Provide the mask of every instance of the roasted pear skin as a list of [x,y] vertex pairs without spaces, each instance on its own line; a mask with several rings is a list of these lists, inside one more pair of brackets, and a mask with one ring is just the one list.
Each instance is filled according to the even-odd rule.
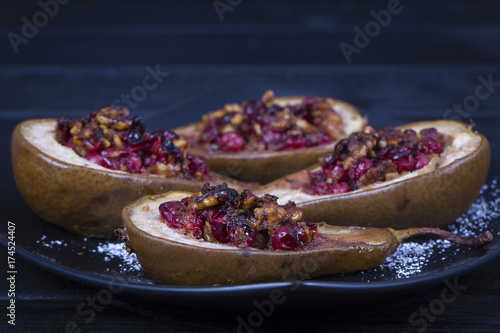
[[[203,185],[204,181],[194,181],[183,179],[171,179],[156,175],[134,174],[102,168],[98,169],[89,167],[92,163],[83,158],[85,165],[77,165],[70,161],[55,157],[49,153],[51,147],[45,152],[34,146],[27,138],[27,128],[36,125],[44,126],[48,128],[55,128],[56,119],[34,119],[21,122],[14,130],[11,141],[11,153],[13,173],[17,187],[21,195],[31,209],[41,218],[46,221],[64,228],[72,232],[86,236],[105,237],[110,237],[114,235],[113,230],[122,226],[121,217],[121,211],[125,205],[142,196],[149,194],[160,193],[171,190],[189,190],[196,191]],[[244,183],[232,180],[211,172],[211,177],[218,181],[226,181],[236,188],[256,187],[256,184]],[[56,143],[59,147],[74,155],[69,149]],[[53,136],[53,131],[48,134]]]
[[467,211],[478,196],[486,180],[490,163],[490,146],[486,137],[472,130],[471,126],[460,122],[447,120],[440,120],[411,123],[397,128],[404,129],[420,129],[432,127],[453,137],[454,151],[445,150],[442,161],[432,162],[426,167],[408,174],[405,178],[373,184],[355,191],[339,194],[316,196],[307,194],[298,188],[308,180],[308,171],[319,169],[319,164],[312,167],[284,177],[255,190],[255,194],[270,193],[275,195],[285,202],[292,199],[304,212],[304,218],[313,221],[324,221],[330,224],[396,228],[401,229],[415,227],[434,227],[441,228],[451,223]]
[[296,251],[263,250],[251,248],[240,248],[228,245],[208,242],[178,233],[163,223],[158,212],[158,206],[165,201],[179,200],[193,194],[185,192],[170,192],[165,194],[142,198],[125,207],[122,213],[124,228],[116,231],[125,242],[129,250],[135,253],[144,271],[160,283],[170,285],[187,285],[191,286],[212,285],[227,285],[303,279],[367,269],[382,264],[388,256],[395,252],[399,244],[405,240],[414,236],[429,235],[435,236],[470,247],[480,247],[491,241],[492,237],[491,233],[485,232],[475,239],[467,239],[455,234],[435,228],[415,228],[403,230],[396,230],[389,228],[341,227],[318,223],[318,231],[322,238],[321,242],[312,243],[310,248]]
[[[200,148],[188,146],[188,150],[191,154],[205,157],[212,171],[218,172],[243,181],[263,183],[262,184],[270,182],[286,175],[308,167],[316,163],[319,158],[332,150],[334,143],[308,148],[267,152],[265,151],[253,152],[245,151],[232,153],[228,152],[213,152]],[[327,98],[327,102],[331,104],[336,112],[340,115],[346,125],[345,128],[347,134],[361,130],[366,124],[366,119],[362,117],[356,108],[352,105],[343,101]],[[174,131],[189,142],[194,140],[194,134],[198,123],[195,123],[174,129]],[[299,103],[305,98],[303,97],[275,97],[274,102],[281,105]]]

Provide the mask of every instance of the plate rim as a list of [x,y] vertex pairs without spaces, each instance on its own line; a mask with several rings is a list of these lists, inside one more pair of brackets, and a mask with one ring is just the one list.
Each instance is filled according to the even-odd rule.
[[[216,295],[237,296],[258,291],[262,292],[275,289],[295,287],[302,289],[342,294],[371,293],[405,291],[436,285],[451,277],[462,276],[500,257],[500,244],[496,244],[495,248],[478,257],[471,258],[455,267],[435,273],[430,273],[423,276],[415,276],[387,281],[346,282],[313,280],[297,280],[221,286],[182,286],[140,283],[135,281],[115,282],[115,287],[123,287],[122,294],[135,294],[140,293],[146,296],[151,293],[174,296],[179,295],[199,296]],[[33,264],[54,274],[97,288],[107,288],[112,280],[111,276],[94,274],[78,270],[53,261],[20,246],[16,246],[16,253]],[[7,247],[8,240],[4,234],[0,234],[0,245]]]

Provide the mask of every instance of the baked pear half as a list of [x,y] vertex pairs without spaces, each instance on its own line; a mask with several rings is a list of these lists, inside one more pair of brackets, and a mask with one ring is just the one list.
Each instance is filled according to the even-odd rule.
[[395,252],[400,243],[413,236],[430,235],[449,240],[469,247],[480,247],[492,241],[492,234],[487,231],[473,239],[467,239],[447,231],[435,228],[416,228],[397,230],[388,228],[340,227],[303,221],[300,209],[291,203],[278,205],[275,197],[267,195],[259,198],[248,191],[235,195],[222,184],[214,187],[205,185],[202,191],[195,194],[184,192],[169,192],[165,194],[143,197],[124,208],[123,213],[124,228],[116,231],[125,242],[129,251],[135,253],[144,271],[161,284],[198,286],[205,285],[227,285],[303,279],[367,269],[382,264],[388,256]]
[[122,225],[121,212],[125,205],[144,195],[174,190],[197,190],[207,181],[227,181],[237,188],[255,186],[255,184],[241,183],[210,172],[198,179],[191,179],[176,177],[167,177],[161,174],[144,174],[106,168],[77,154],[74,149],[59,143],[56,139],[56,127],[58,119],[34,119],[21,122],[14,130],[11,141],[11,154],[13,173],[18,190],[30,208],[42,219],[78,234],[100,237],[109,237],[114,235],[113,231]]
[[258,193],[270,193],[279,197],[281,203],[292,199],[303,210],[306,218],[313,221],[324,221],[338,225],[350,225],[394,228],[399,229],[414,227],[442,227],[454,221],[468,209],[477,197],[486,180],[490,162],[490,147],[486,137],[474,131],[471,125],[449,120],[415,122],[395,128],[386,127],[377,132],[369,127],[339,142],[331,154],[323,158],[321,163],[310,168],[284,177],[254,191]]
[[317,163],[318,158],[332,150],[335,142],[353,132],[361,130],[366,122],[355,107],[343,101],[329,98],[311,97],[275,97],[273,91],[267,91],[260,100],[245,102],[238,104],[226,104],[224,108],[205,115],[202,121],[174,129],[174,131],[187,140],[189,152],[206,158],[212,171],[218,172],[240,180],[263,183],[267,183]]

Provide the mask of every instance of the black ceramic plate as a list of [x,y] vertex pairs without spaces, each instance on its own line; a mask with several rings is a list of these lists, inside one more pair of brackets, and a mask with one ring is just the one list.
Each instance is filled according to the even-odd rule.
[[[194,287],[180,287],[157,284],[143,272],[134,255],[128,256],[118,240],[107,241],[83,238],[41,220],[29,211],[18,196],[14,196],[16,201],[10,208],[16,224],[16,254],[47,270],[73,280],[136,298],[168,304],[203,305],[206,298],[211,300],[211,306],[243,306],[251,304],[252,300],[267,299],[274,290],[280,289],[289,300],[288,305],[307,306],[334,302],[338,305],[377,301],[392,296],[405,294],[441,283],[446,279],[465,274],[500,255],[500,188],[497,183],[499,165],[497,144],[492,142],[492,173],[480,196],[470,210],[448,228],[452,231],[472,237],[487,229],[493,233],[495,239],[483,249],[468,249],[441,240],[423,239],[402,244],[396,253],[387,259],[382,266],[357,273],[323,277],[311,280],[281,282],[232,286]],[[180,120],[185,123],[197,120],[200,114],[207,111],[200,106],[212,105],[214,109],[225,102],[224,96],[233,96],[238,92],[251,90],[256,97],[265,89],[263,84],[240,82],[192,100],[177,108],[175,114],[191,114],[190,119]],[[147,122],[161,123],[165,113],[175,112],[171,109],[144,117]],[[7,236],[4,232],[0,238],[1,245],[7,246]],[[277,87],[276,91],[281,95],[294,93]],[[402,121],[395,122],[387,119],[386,124],[396,125]],[[169,127],[179,126],[183,123],[175,123]],[[476,123],[480,123],[481,119],[476,119]]]

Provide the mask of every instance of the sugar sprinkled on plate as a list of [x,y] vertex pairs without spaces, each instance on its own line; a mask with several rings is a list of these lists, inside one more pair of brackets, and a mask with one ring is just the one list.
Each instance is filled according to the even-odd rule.
[[[362,272],[363,280],[367,282],[377,279],[378,276],[382,276],[389,272],[396,278],[408,278],[417,274],[421,273],[425,266],[433,263],[438,260],[442,261],[449,260],[452,256],[461,251],[475,251],[472,249],[464,249],[457,245],[447,241],[439,239],[431,239],[424,241],[408,241],[401,244],[393,255],[388,257],[381,266]],[[478,198],[469,210],[448,227],[449,231],[456,233],[469,238],[476,237],[482,232],[486,230],[499,228],[500,221],[500,188],[498,188],[498,179],[496,178],[491,182],[483,186]],[[458,249],[450,254],[449,248],[455,248]],[[498,231],[496,236],[500,236]]]
[[141,271],[141,267],[134,253],[130,254],[127,251],[124,247],[124,243],[120,242],[116,243],[107,242],[103,242],[98,244],[96,249],[93,250],[93,252],[104,254],[103,260],[107,262],[111,261],[113,259],[118,259],[122,260],[120,267],[122,272]]
[[37,243],[41,244],[42,246],[50,248],[54,248],[56,246],[62,246],[66,247],[68,245],[65,241],[61,240],[50,240],[46,241],[47,239],[46,235],[42,236],[40,240],[37,240]]

